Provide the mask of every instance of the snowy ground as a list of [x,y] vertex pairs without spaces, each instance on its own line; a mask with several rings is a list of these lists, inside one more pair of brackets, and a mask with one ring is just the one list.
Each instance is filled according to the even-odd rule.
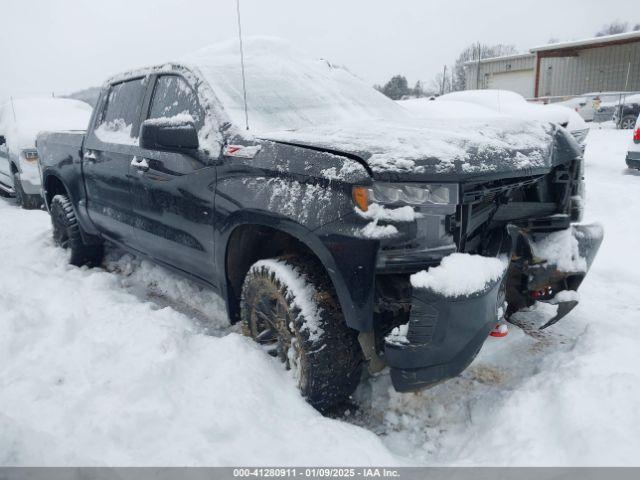
[[[640,228],[640,175],[625,168],[624,157],[630,133],[598,129],[589,134],[587,154],[588,217],[604,222],[606,239],[581,292],[581,305],[560,323],[540,335],[531,336],[514,327],[505,339],[489,339],[475,363],[460,377],[420,394],[393,393],[387,373],[365,381],[357,393],[358,408],[338,419],[323,418],[300,399],[289,374],[226,323],[219,298],[158,267],[112,252],[103,269],[79,269],[65,265],[64,253],[52,245],[47,213],[20,210],[7,201],[0,201],[0,465],[90,465],[393,464],[640,465],[640,421],[640,262],[638,253]],[[526,314],[529,320],[545,313],[540,310]]]

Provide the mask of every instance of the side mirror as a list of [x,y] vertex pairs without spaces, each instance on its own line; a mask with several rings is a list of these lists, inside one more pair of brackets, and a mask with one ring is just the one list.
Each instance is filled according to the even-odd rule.
[[142,148],[156,150],[196,150],[199,146],[198,135],[192,120],[169,118],[171,119],[162,118],[160,119],[150,119],[143,122],[140,129],[140,137],[139,141]]
[[0,146],[6,144],[6,140],[5,136],[1,135],[0,136]]

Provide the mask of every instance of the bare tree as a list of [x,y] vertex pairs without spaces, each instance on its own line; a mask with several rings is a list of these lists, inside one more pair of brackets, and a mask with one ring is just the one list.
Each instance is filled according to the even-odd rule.
[[464,64],[473,60],[516,54],[518,50],[512,45],[498,44],[494,45],[478,44],[472,44],[463,50],[455,61],[453,80],[452,91],[466,90],[466,78]]
[[429,84],[427,91],[429,95],[437,95],[453,91],[451,77],[448,75],[442,73],[444,72],[440,72],[435,75]]
[[605,25],[596,33],[596,37],[600,37],[610,35],[624,33],[628,31],[629,27],[627,22],[622,22],[617,20]]

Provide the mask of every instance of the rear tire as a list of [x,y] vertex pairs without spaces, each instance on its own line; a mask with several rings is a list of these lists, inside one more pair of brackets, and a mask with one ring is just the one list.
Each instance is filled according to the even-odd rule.
[[362,369],[363,359],[357,338],[357,332],[347,326],[332,285],[322,266],[314,259],[297,256],[286,256],[273,259],[257,261],[250,269],[243,284],[241,302],[241,317],[243,333],[262,345],[266,352],[282,361],[288,369],[293,370],[300,392],[307,402],[320,411],[325,412],[346,402],[359,384]]
[[42,204],[41,195],[30,195],[25,193],[22,185],[19,173],[13,171],[12,175],[14,186],[16,203],[24,209],[30,210],[35,209],[39,209]]
[[76,266],[88,265],[89,266],[95,266],[101,263],[103,255],[103,244],[97,240],[95,244],[89,244],[84,241],[73,207],[67,196],[63,195],[55,195],[51,201],[50,212],[52,223],[54,240],[57,245],[69,251],[69,263]]
[[623,117],[620,122],[620,129],[634,129],[637,118],[633,115],[628,115],[624,117]]

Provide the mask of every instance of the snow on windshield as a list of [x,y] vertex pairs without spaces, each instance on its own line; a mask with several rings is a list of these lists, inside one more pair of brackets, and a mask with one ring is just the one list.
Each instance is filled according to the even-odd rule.
[[[260,37],[247,39],[244,44],[247,99],[250,129],[254,131],[266,131],[296,129],[343,121],[366,119],[403,117],[405,112],[391,100],[360,80],[343,68],[336,67],[324,60],[307,60],[282,40]],[[239,126],[244,126],[245,122],[239,49],[237,42],[228,42],[204,48],[187,56],[186,61],[196,66],[211,86],[234,123]]]

